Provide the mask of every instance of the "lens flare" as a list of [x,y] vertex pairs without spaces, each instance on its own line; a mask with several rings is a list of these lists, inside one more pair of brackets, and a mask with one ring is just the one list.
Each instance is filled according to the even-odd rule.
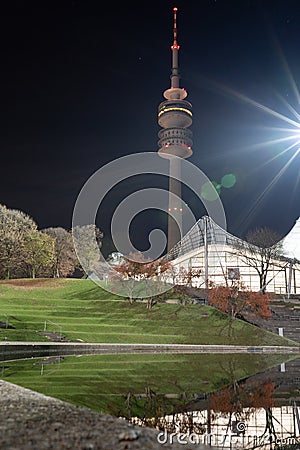
[[202,185],[200,195],[202,199],[207,201],[212,202],[218,199],[221,187],[220,185],[219,185],[215,182],[207,181]]
[[[239,228],[246,226],[247,222],[253,218],[255,212],[257,212],[262,202],[278,182],[286,173],[287,170],[297,158],[299,164],[300,142],[300,115],[297,109],[300,108],[300,96],[297,84],[287,63],[281,51],[280,57],[287,80],[289,82],[295,107],[277,92],[273,93],[271,99],[279,99],[278,108],[274,109],[236,90],[224,85],[210,81],[209,84],[213,86],[214,90],[227,97],[237,100],[243,104],[263,113],[268,117],[274,119],[274,126],[260,126],[255,128],[256,131],[270,132],[270,138],[250,145],[243,146],[243,153],[247,152],[267,150],[265,161],[260,163],[255,169],[248,171],[249,177],[253,176],[257,177],[261,170],[275,161],[279,164],[282,160],[282,165],[277,171],[265,188],[249,207],[246,214],[240,221]],[[223,177],[221,182],[222,188],[231,187],[234,180],[228,174]],[[295,180],[292,192],[295,195],[300,183],[300,174],[298,170]],[[235,154],[242,149],[232,149],[229,153]],[[272,155],[268,154],[272,149]]]
[[236,176],[234,174],[230,173],[223,176],[221,180],[221,186],[228,189],[228,188],[232,188],[236,183]]

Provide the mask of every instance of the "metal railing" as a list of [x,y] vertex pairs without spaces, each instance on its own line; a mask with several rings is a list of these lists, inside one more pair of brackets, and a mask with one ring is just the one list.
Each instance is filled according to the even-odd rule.
[[[62,334],[62,326],[56,323],[49,320],[45,320],[44,323],[44,332],[46,332],[47,330],[47,323],[51,324],[57,327],[58,327],[59,331],[59,337],[61,340]],[[50,330],[48,331],[50,332],[52,331]]]

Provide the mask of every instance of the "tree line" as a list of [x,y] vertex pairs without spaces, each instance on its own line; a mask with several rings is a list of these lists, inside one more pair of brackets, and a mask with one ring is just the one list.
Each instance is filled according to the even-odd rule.
[[[39,230],[35,221],[27,214],[19,210],[7,208],[5,205],[0,205],[0,278],[5,279],[31,277],[29,278],[42,277],[52,277],[56,278],[73,276],[76,271],[84,274],[76,254],[73,243],[72,232],[61,227],[51,227]],[[90,235],[91,228],[96,228],[98,238],[103,236],[101,232],[93,225],[87,225],[80,227],[76,227],[76,234],[82,239],[82,245],[85,245],[85,236]],[[96,261],[96,258],[98,262],[98,255],[93,254],[89,263],[91,270]],[[99,239],[98,243],[101,244]]]
[[[77,227],[70,231],[60,227],[52,227],[39,230],[35,221],[26,213],[0,205],[0,278],[5,279],[11,278],[40,277],[63,278],[86,273],[91,273],[99,267],[99,254],[98,250],[101,246],[102,232],[94,225],[88,225]],[[226,277],[224,286],[215,286],[210,282],[208,297],[210,304],[225,312],[232,318],[239,316],[246,310],[255,311],[260,317],[268,317],[269,313],[267,306],[268,300],[266,295],[267,276],[271,261],[282,256],[282,249],[280,237],[276,232],[266,228],[262,228],[250,233],[242,246],[237,245],[235,251],[242,261],[256,270],[260,281],[260,292],[256,293],[249,291],[239,279],[229,281]],[[177,274],[174,267],[162,260],[154,261],[145,261],[141,254],[134,257],[123,257],[121,264],[114,270],[120,276],[118,282],[122,289],[120,295],[126,295],[131,304],[134,300],[133,292],[136,287],[136,281],[141,282],[148,298],[147,306],[150,310],[158,298],[156,281],[166,273],[173,278],[173,292],[184,304],[190,300],[186,288],[191,287],[196,278],[200,277],[201,271],[188,270],[183,272],[182,267]],[[80,259],[86,271],[82,268],[74,248],[73,235],[80,243]],[[96,243],[91,247],[91,235],[96,235]],[[151,289],[154,285],[156,293],[151,294]]]

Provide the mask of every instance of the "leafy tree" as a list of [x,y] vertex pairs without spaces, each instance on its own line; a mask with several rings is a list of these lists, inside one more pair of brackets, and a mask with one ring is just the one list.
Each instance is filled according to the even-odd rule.
[[258,228],[248,233],[246,238],[247,240],[243,245],[237,244],[237,255],[249,266],[255,269],[258,274],[260,283],[260,290],[265,294],[267,286],[267,277],[271,262],[282,257],[282,248],[281,237],[277,232],[266,227],[262,228]]
[[78,265],[78,260],[75,251],[74,247],[71,233],[61,227],[57,227],[53,228],[47,228],[42,231],[54,239],[54,248],[55,256],[53,260],[53,264],[50,268],[51,274],[54,278],[66,277],[72,274],[75,270]]
[[37,226],[33,219],[23,212],[18,210],[10,209],[3,205],[0,205],[0,272],[2,277],[9,278],[15,275],[15,273],[20,267],[24,254],[24,241],[27,235],[37,230]]
[[269,300],[267,295],[260,292],[254,292],[247,289],[240,281],[236,281],[230,286],[216,285],[212,285],[208,292],[209,304],[219,309],[227,314],[232,319],[239,315],[241,315],[246,312],[251,312],[262,318],[270,318],[270,311],[268,306]]
[[73,227],[72,232],[73,239],[77,256],[82,270],[88,276],[92,274],[93,272],[97,273],[101,264],[99,250],[102,244],[101,240],[103,237],[103,233],[98,229],[96,225],[92,224],[86,225]]
[[130,253],[127,257],[123,256],[122,263],[118,266],[114,267],[115,272],[119,275],[114,277],[121,290],[126,293],[128,298],[131,305],[135,300],[135,289],[139,281],[143,280],[144,276],[144,265],[146,262],[141,252],[137,252],[135,253]]
[[137,252],[135,253],[131,253],[128,257],[124,257],[122,264],[114,268],[116,272],[121,276],[116,281],[120,285],[122,292],[126,292],[130,303],[134,302],[135,297],[143,297],[147,298],[147,309],[151,309],[156,302],[161,290],[160,277],[170,266],[170,263],[159,260],[152,261],[144,258],[141,252]]
[[52,237],[51,237],[46,234],[39,231],[34,231],[26,236],[24,240],[24,251],[23,259],[26,266],[31,277],[34,278],[39,275],[42,270],[46,267],[51,267],[55,259],[55,248],[54,250],[55,243]]
[[164,272],[165,272],[170,268],[170,263],[159,259],[152,261],[147,262],[144,265],[143,278],[144,276],[146,291],[147,305],[147,309],[151,309],[157,302],[160,298],[160,296],[165,290],[165,284],[161,282],[161,278]]

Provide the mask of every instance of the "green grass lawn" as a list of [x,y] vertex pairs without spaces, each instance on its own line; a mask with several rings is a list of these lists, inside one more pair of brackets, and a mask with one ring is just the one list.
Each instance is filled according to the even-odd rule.
[[[48,279],[39,279],[35,280],[14,280],[0,282],[0,321],[4,322],[8,319],[9,324],[13,325],[16,329],[0,329],[0,340],[42,341],[47,339],[38,332],[43,330],[45,321],[51,321],[61,326],[63,335],[72,340],[81,340],[85,342],[126,343],[146,343],[209,344],[266,345],[297,345],[291,341],[265,331],[239,320],[234,320],[230,334],[229,329],[230,320],[226,316],[215,309],[204,305],[182,305],[162,303],[154,306],[151,311],[147,311],[145,303],[136,302],[132,305],[126,300],[121,297],[109,293],[89,280],[77,279],[58,280]],[[47,322],[47,330],[59,332],[59,328]]]

